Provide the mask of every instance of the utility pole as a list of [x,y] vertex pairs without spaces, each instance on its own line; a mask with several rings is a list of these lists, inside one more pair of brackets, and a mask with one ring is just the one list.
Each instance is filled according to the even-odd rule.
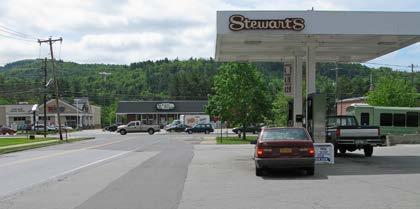
[[44,98],[43,102],[44,120],[44,138],[46,138],[47,132],[47,120],[46,111],[47,95],[47,59],[45,56],[44,63]]
[[414,64],[411,64],[411,84],[414,89]]
[[61,124],[60,112],[59,103],[59,93],[58,82],[56,76],[55,67],[55,63],[54,59],[53,50],[52,44],[58,41],[62,42],[63,39],[61,37],[57,39],[52,39],[50,36],[50,38],[46,40],[42,40],[38,39],[38,43],[40,44],[44,43],[48,43],[49,45],[51,57],[52,67],[53,76],[55,91],[56,109],[56,110],[58,121],[59,132],[60,140],[63,140]]

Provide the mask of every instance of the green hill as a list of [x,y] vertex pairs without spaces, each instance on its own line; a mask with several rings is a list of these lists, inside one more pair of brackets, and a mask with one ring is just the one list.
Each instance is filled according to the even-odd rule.
[[[66,100],[84,96],[89,97],[93,103],[104,107],[104,115],[115,108],[115,103],[120,100],[182,99],[206,99],[211,92],[212,79],[220,64],[211,59],[165,60],[137,62],[126,65],[86,64],[58,61],[57,68],[61,97]],[[22,101],[42,103],[44,73],[42,69],[43,60],[22,60],[0,67],[0,104],[16,103]],[[395,72],[388,68],[373,69],[360,64],[340,64],[339,83],[341,98],[345,98],[365,95],[369,88],[369,77],[372,71],[374,80],[386,74],[396,74],[407,77],[409,73]],[[269,88],[269,94],[273,99],[282,88],[282,63],[256,63],[264,74]],[[333,84],[335,80],[335,71],[330,69],[336,68],[335,64],[318,64],[317,79],[316,83],[318,91],[327,93],[331,99],[335,97],[335,88]],[[52,75],[50,63],[48,61],[48,80]],[[105,77],[100,72],[106,72],[111,74]],[[49,97],[53,96],[50,88]],[[415,86],[420,86],[417,82]]]

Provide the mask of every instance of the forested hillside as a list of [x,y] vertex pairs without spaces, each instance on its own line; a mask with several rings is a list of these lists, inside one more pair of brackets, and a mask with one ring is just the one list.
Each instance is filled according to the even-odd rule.
[[[103,107],[103,122],[109,123],[117,101],[122,100],[182,99],[206,99],[211,92],[212,80],[220,64],[211,59],[166,60],[137,62],[127,65],[83,64],[61,61],[57,62],[60,91],[61,97],[66,100],[84,96],[89,97],[92,102]],[[23,60],[0,67],[0,104],[13,104],[23,100],[33,103],[42,103],[44,73],[42,69],[43,60]],[[391,74],[405,78],[411,83],[410,73],[395,72],[388,68],[375,69],[359,64],[339,64],[339,84],[340,98],[363,96],[368,92],[370,83],[369,76],[372,72],[373,82],[383,75]],[[274,102],[275,97],[282,88],[282,63],[257,63],[257,67],[262,71],[268,88],[268,93]],[[316,85],[318,91],[327,93],[330,98],[335,98],[335,70],[330,70],[336,68],[335,64],[318,64],[317,79]],[[50,64],[48,61],[48,79],[52,77]],[[417,90],[420,86],[419,79],[415,79]],[[107,76],[101,75],[101,72],[111,73]],[[52,97],[52,89],[49,89],[49,97]]]

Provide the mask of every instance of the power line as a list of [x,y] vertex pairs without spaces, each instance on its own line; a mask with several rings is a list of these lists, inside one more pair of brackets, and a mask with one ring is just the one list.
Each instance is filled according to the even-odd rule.
[[35,42],[36,40],[27,39],[19,38],[21,37],[16,37],[8,35],[2,34],[0,32],[0,36],[11,39],[23,41],[30,42]]
[[[404,65],[389,64],[383,63],[379,63],[365,62],[367,63],[362,63],[365,64],[373,65],[382,66],[394,67],[405,68],[410,69],[411,67],[411,65],[403,66]],[[419,67],[418,65],[414,65],[414,67],[418,68]]]
[[15,30],[5,26],[1,24],[0,25],[0,30],[7,31],[5,32],[16,34],[18,36],[25,38],[31,38],[36,39],[36,37],[31,35],[26,34]]

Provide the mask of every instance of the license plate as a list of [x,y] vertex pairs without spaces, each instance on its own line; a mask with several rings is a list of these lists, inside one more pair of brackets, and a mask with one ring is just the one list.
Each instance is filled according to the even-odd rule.
[[280,148],[280,153],[291,153],[292,151],[292,149],[290,148]]
[[364,144],[366,142],[363,140],[356,140],[355,143],[358,144]]

